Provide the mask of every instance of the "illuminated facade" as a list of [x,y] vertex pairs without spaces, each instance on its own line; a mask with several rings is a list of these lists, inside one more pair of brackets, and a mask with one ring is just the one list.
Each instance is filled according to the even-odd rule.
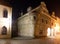
[[45,3],[43,2],[41,2],[41,4],[39,6],[32,10],[29,10],[32,8],[28,9],[28,13],[25,14],[18,18],[18,28],[19,32],[17,33],[21,36],[24,36],[37,37],[45,36],[52,37],[60,36],[60,26],[59,28],[60,24],[60,18],[56,17],[54,12],[52,12],[51,16],[47,8]]
[[27,36],[34,37],[34,36],[38,37],[43,36],[47,36],[47,31],[48,27],[52,26],[50,24],[51,19],[48,11],[44,2],[41,2],[41,5],[36,8],[32,10],[30,10],[31,8],[27,10],[29,12],[25,14],[18,18],[18,35],[23,36]]
[[11,38],[11,29],[12,17],[12,8],[7,6],[3,5],[0,4],[0,38]]
[[41,2],[40,7],[38,10],[39,10],[36,18],[35,31],[35,36],[38,37],[43,36],[47,36],[47,30],[49,26],[49,29],[51,25],[50,21],[51,21],[50,15],[44,2]]
[[55,36],[56,38],[60,38],[60,18],[58,17],[56,17],[55,28]]
[[[46,36],[51,37],[55,38],[53,37],[58,38],[60,37],[60,18],[55,16],[55,12],[52,12],[52,15],[50,16],[51,18],[51,22],[50,20],[51,24],[50,29],[46,29],[49,30],[47,34],[49,35]],[[50,34],[48,34],[48,33],[49,33]]]
[[48,32],[47,35],[48,36],[52,37],[55,36],[55,28],[56,24],[55,24],[56,22],[56,18],[54,12],[52,12],[52,15],[50,17],[51,21],[50,19],[50,27],[48,27],[47,32]]
[[18,18],[18,35],[21,36],[34,37],[34,19],[33,16],[34,18],[33,13],[29,12],[29,10],[30,12],[30,7],[27,9],[28,13],[25,14]]

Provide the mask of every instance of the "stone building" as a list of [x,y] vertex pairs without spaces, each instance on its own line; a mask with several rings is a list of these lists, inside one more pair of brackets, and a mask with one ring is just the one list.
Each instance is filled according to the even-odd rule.
[[55,34],[56,38],[60,38],[60,18],[58,17],[56,17],[55,28]]
[[40,6],[39,6],[36,8],[32,10],[28,9],[29,10],[28,13],[25,14],[18,18],[18,30],[19,30],[18,34],[21,36],[27,36],[33,37],[37,36],[35,37],[43,36],[47,36],[47,30],[49,26],[50,28],[50,23],[51,19],[50,18],[49,13],[44,2],[41,2]]
[[11,29],[12,17],[12,8],[11,7],[7,5],[7,2],[5,6],[5,4],[2,0],[0,3],[0,38],[11,38]]
[[18,18],[18,35],[21,36],[34,37],[34,17],[33,19],[34,15],[34,14],[30,12],[29,13],[30,9],[29,11],[30,8],[30,7],[26,10],[29,12],[25,14]]
[[[60,18],[59,18],[55,16],[55,12],[52,12],[52,14],[49,13],[48,9],[47,9],[46,4],[44,2],[41,2],[41,4],[39,6],[34,9],[31,10],[31,7],[30,8],[28,8],[28,10],[27,10],[28,12],[20,17],[18,18],[18,30],[19,31],[18,34],[19,36],[28,36],[28,37],[41,37],[41,36],[50,36],[50,37],[53,37],[59,34],[56,34],[56,33],[60,33],[60,31],[59,32],[57,31],[58,30],[60,29],[59,26],[60,26]],[[58,25],[59,24],[59,25]],[[60,34],[59,35],[60,35]]]
[[41,2],[38,14],[37,14],[35,27],[35,36],[38,37],[43,36],[47,36],[47,30],[50,26],[50,22],[51,18],[50,20],[50,15],[44,2]]

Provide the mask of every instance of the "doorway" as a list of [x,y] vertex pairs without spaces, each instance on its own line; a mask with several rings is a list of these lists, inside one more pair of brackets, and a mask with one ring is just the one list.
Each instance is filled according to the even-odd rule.
[[3,35],[7,35],[7,29],[4,25],[2,28],[1,34]]

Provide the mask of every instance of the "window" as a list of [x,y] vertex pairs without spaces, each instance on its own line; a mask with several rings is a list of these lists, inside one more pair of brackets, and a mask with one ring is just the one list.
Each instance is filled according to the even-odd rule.
[[46,19],[46,25],[48,23]]
[[39,34],[43,34],[43,30],[40,30]]
[[52,24],[53,26],[53,23]]
[[34,16],[34,20],[36,20],[36,16]]
[[6,35],[7,33],[7,29],[4,25],[2,28],[2,35]]
[[43,18],[42,20],[42,24],[44,22]]
[[5,8],[3,12],[3,17],[7,18],[8,16],[7,17],[8,13],[8,12]]

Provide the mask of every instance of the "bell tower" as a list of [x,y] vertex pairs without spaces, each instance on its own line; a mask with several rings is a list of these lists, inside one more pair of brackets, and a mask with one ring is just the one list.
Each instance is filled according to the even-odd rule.
[[11,38],[11,33],[12,21],[12,8],[8,6],[1,3],[0,4],[0,38]]

